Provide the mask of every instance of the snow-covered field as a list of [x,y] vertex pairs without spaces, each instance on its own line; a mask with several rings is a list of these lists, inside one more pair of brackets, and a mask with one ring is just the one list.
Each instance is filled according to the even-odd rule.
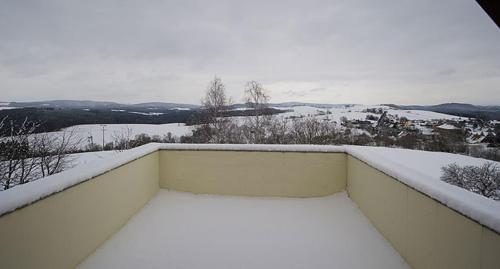
[[160,190],[156,196],[117,233],[81,264],[78,268],[221,268],[385,268],[410,268],[403,259],[377,231],[344,192],[321,198],[265,198],[200,195]]
[[409,120],[433,120],[442,119],[455,120],[466,119],[456,116],[428,111],[416,110],[398,110],[387,106],[377,105],[353,105],[351,106],[338,106],[331,108],[319,108],[308,106],[282,107],[276,107],[276,109],[287,110],[294,110],[291,112],[280,114],[285,117],[298,117],[302,116],[307,117],[314,117],[324,118],[328,117],[334,121],[339,122],[341,117],[345,117],[349,120],[365,120],[367,115],[377,115],[366,111],[368,109],[375,109],[382,108],[390,115],[401,117],[405,117]]
[[96,124],[82,125],[78,125],[66,128],[59,132],[52,132],[53,135],[60,136],[64,131],[73,133],[73,140],[78,142],[81,148],[85,148],[91,141],[96,144],[103,145],[103,128],[104,130],[104,144],[112,142],[126,135],[129,139],[133,139],[137,135],[143,133],[147,134],[151,136],[157,135],[161,137],[165,136],[170,132],[173,136],[178,137],[185,135],[191,134],[192,127],[187,126],[183,123],[171,123],[169,124],[162,124],[158,125],[152,124],[110,124],[102,125]]
[[0,104],[0,110],[16,109],[19,107],[13,107],[1,106]]

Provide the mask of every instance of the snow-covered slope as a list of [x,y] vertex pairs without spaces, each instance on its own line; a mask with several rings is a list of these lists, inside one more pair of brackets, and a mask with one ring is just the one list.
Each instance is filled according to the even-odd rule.
[[7,110],[12,109],[16,109],[19,107],[15,107],[1,106],[0,104],[0,110]]
[[341,117],[345,117],[349,120],[365,120],[367,115],[377,115],[373,113],[367,112],[367,109],[382,109],[390,115],[397,116],[400,118],[404,117],[410,120],[436,120],[440,119],[453,120],[457,120],[466,119],[456,116],[428,111],[416,110],[402,110],[394,109],[390,107],[381,105],[346,105],[327,109],[325,108],[319,108],[308,106],[280,107],[274,107],[277,109],[286,110],[290,110],[292,111],[281,114],[279,114],[285,117],[315,117],[324,118],[328,117],[334,121],[339,122]]

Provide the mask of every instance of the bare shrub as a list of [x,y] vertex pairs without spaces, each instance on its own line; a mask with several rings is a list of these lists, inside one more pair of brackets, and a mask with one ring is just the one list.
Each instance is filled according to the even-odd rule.
[[494,147],[490,148],[476,148],[468,149],[468,154],[473,157],[482,158],[491,160],[496,161],[500,161],[500,148],[496,147],[497,148]]
[[468,190],[482,195],[495,200],[500,200],[500,169],[494,162],[486,162],[479,166],[467,165],[469,166],[460,166],[456,164],[451,164],[442,168],[442,173],[441,180],[451,184]]
[[2,140],[0,140],[0,182],[4,190],[8,189],[16,185],[25,183],[34,180],[33,171],[36,164],[35,155],[32,146],[32,136],[38,125],[37,123],[30,121],[26,118],[20,125],[16,125],[12,120],[6,123],[6,118],[3,118],[1,126],[2,128],[0,129]]
[[335,124],[330,122],[320,120],[316,118],[304,118],[302,119],[293,119],[292,126],[290,132],[291,139],[293,143],[298,144],[334,144],[337,134]]
[[72,161],[69,157],[69,153],[76,152],[80,141],[77,140],[75,134],[75,129],[71,128],[57,133],[42,133],[37,135],[34,139],[33,147],[36,155],[37,163],[39,166],[40,177],[44,177],[50,175],[61,172],[71,166]]
[[273,144],[287,144],[291,142],[290,140],[289,129],[289,122],[290,121],[285,118],[279,117],[274,117],[276,118],[272,118],[268,126],[268,134],[266,139],[266,143]]
[[35,134],[35,130],[39,127],[39,124],[26,118],[23,122],[17,124],[13,121],[6,122],[5,118],[0,125],[0,183],[4,191],[17,185],[24,184],[37,179],[60,172],[72,164],[68,154],[76,151],[76,146],[79,142],[74,139],[74,129],[69,130],[56,133],[47,133]]
[[113,139],[114,149],[117,150],[126,150],[131,148],[131,143],[133,136],[133,130],[127,125],[119,131],[115,131],[113,135],[112,134]]

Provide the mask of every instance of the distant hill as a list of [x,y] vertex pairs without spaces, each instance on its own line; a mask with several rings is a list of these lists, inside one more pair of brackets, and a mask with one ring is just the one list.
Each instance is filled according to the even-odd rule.
[[[175,109],[180,110],[196,110],[200,108],[200,105],[180,103],[158,102],[151,102],[132,104],[124,104],[115,102],[111,102],[84,100],[50,100],[46,101],[26,102],[0,102],[0,106],[7,107],[39,108],[60,109],[71,109],[124,110],[141,112],[171,110]],[[409,110],[424,110],[465,117],[471,117],[486,120],[500,120],[500,106],[482,106],[463,103],[445,103],[436,105],[410,105],[382,104],[396,109]],[[306,106],[325,109],[332,108],[344,108],[353,106],[353,104],[336,104],[316,103],[294,102],[285,102],[281,103],[270,103],[269,106],[279,108],[302,106]],[[231,106],[232,109],[245,108],[246,104],[239,103]]]
[[[132,104],[126,104],[114,102],[83,100],[49,100],[45,101],[23,102],[0,102],[4,104],[4,106],[14,107],[35,108],[60,108],[83,109],[87,108],[90,109],[153,109],[196,109],[200,107],[199,105],[180,103],[156,102],[151,102]],[[284,102],[282,103],[270,103],[269,106],[274,107],[286,107],[307,106],[319,108],[342,108],[352,106],[352,104],[336,104],[316,103],[294,102]],[[233,108],[241,108],[246,107],[247,104],[239,103],[231,106]]]
[[36,108],[40,107],[51,108],[97,108],[116,107],[121,105],[115,102],[92,101],[86,100],[49,100],[47,101],[23,102],[10,102],[9,105],[11,107],[32,107]]
[[[302,106],[306,106],[325,109],[330,108],[343,108],[353,106],[353,104],[333,104],[315,103],[295,102],[284,102],[282,103],[269,103],[268,106],[278,108],[284,108]],[[242,108],[247,106],[246,104],[240,103],[239,104],[235,104],[230,107],[232,108]]]
[[444,103],[446,104],[430,105],[389,105],[397,108],[407,110],[423,110],[436,112],[454,115],[465,117],[470,117],[477,118],[485,120],[500,120],[500,106],[483,106],[461,103]]
[[333,104],[317,103],[313,103],[293,102],[284,102],[282,103],[270,103],[269,105],[273,107],[288,107],[303,106],[307,106],[326,109],[324,108],[341,108],[350,107],[354,105],[352,104]]
[[143,108],[147,108],[166,109],[184,108],[189,109],[195,109],[201,107],[198,105],[179,103],[175,103],[155,102],[146,102],[148,103],[143,103],[135,104],[131,105],[134,107]]
[[154,102],[134,104],[123,104],[115,102],[96,101],[84,100],[50,100],[46,101],[26,102],[12,102],[8,103],[8,107],[21,107],[28,108],[26,107],[37,108],[59,108],[82,109],[88,108],[89,109],[131,109],[135,108],[162,109],[167,109],[182,108],[191,109],[198,108],[199,106],[190,104],[170,103],[158,102]]

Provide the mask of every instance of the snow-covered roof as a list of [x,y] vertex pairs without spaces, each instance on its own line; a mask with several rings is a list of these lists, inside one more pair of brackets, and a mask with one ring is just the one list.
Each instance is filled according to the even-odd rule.
[[455,210],[477,221],[482,224],[500,232],[500,202],[495,201],[441,181],[441,167],[453,163],[464,165],[479,165],[488,160],[454,154],[378,147],[354,146],[293,145],[260,145],[210,144],[168,144],[152,143],[117,154],[105,162],[101,161],[82,165],[45,178],[4,191],[0,193],[0,215],[4,214],[87,180],[160,149],[167,150],[211,150],[289,152],[336,152],[347,153],[409,186],[429,196]]
[[450,124],[444,124],[437,126],[437,128],[447,130],[454,130],[458,129],[458,128]]

